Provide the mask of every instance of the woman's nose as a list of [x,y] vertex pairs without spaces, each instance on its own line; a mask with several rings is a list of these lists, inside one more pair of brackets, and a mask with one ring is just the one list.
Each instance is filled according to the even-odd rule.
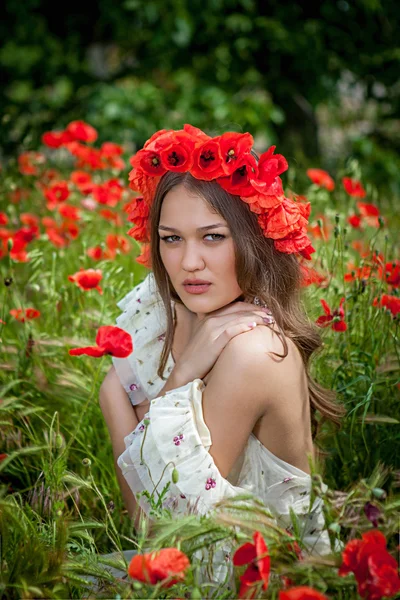
[[182,262],[182,267],[184,270],[191,271],[204,268],[205,262],[202,255],[202,250],[195,244],[187,244],[183,251]]

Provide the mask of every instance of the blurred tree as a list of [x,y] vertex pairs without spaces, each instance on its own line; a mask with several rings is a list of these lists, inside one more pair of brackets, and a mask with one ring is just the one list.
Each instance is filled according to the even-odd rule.
[[399,118],[399,68],[400,50],[396,28],[400,18],[400,4],[392,0],[359,0],[355,2],[324,0],[318,3],[283,3],[276,0],[162,0],[86,1],[83,5],[72,0],[65,5],[57,5],[47,0],[26,0],[22,3],[3,0],[5,15],[0,24],[3,45],[0,51],[0,74],[5,82],[1,101],[3,144],[8,152],[22,142],[35,145],[43,129],[65,125],[69,118],[86,118],[106,136],[141,145],[157,127],[174,127],[190,122],[212,133],[228,127],[242,131],[248,129],[271,142],[280,136],[279,148],[290,156],[316,157],[319,153],[315,107],[327,100],[334,101],[338,92],[337,83],[345,70],[353,73],[356,82],[364,82],[367,96],[386,105],[384,119]]

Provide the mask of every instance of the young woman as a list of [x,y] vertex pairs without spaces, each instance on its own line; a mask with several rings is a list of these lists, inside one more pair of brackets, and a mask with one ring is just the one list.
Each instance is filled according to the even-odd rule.
[[[144,195],[134,200],[130,219],[136,226],[129,233],[149,249],[148,258],[142,259],[152,270],[118,305],[123,311],[116,324],[132,334],[134,351],[126,360],[116,358],[100,389],[100,404],[110,432],[122,492],[131,515],[135,516],[135,494],[146,490],[156,498],[167,483],[171,483],[163,504],[177,513],[207,513],[221,499],[249,491],[261,498],[280,524],[291,531],[290,507],[296,512],[302,525],[302,541],[310,553],[326,554],[331,550],[318,498],[310,508],[311,481],[308,457],[315,459],[313,442],[317,429],[316,413],[339,424],[344,410],[335,403],[331,393],[319,386],[309,375],[309,358],[321,344],[319,335],[302,310],[300,294],[301,269],[298,254],[308,258],[313,250],[306,232],[309,206],[285,197],[279,175],[288,168],[284,157],[273,154],[273,147],[258,158],[252,150],[253,138],[248,134],[228,133],[212,138],[188,124],[181,131],[158,131],[132,159],[131,187]],[[139,500],[140,508],[149,514],[149,502],[144,495]]]

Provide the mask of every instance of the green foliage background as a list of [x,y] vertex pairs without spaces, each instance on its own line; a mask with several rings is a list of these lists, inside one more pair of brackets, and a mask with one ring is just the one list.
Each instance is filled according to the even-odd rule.
[[20,148],[36,148],[43,130],[65,126],[70,120],[84,118],[99,130],[102,137],[140,147],[156,129],[182,126],[184,122],[190,122],[213,134],[229,129],[253,132],[262,151],[267,143],[277,144],[280,151],[303,166],[306,159],[323,162],[324,166],[335,169],[339,159],[351,154],[364,160],[373,180],[399,193],[399,151],[400,141],[399,99],[400,46],[395,28],[400,19],[400,5],[393,0],[324,1],[312,4],[254,0],[128,0],[117,2],[105,0],[56,4],[47,0],[27,0],[22,3],[6,0],[3,4],[4,17],[1,21],[0,75],[5,83],[0,101],[2,146],[4,155],[8,156]]

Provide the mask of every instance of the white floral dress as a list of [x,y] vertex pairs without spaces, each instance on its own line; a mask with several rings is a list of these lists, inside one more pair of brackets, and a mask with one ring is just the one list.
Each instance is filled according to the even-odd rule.
[[[116,305],[124,311],[116,320],[117,325],[132,335],[134,352],[126,359],[113,358],[113,362],[122,384],[134,406],[147,398],[151,401],[149,410],[133,432],[124,438],[126,449],[118,459],[118,465],[134,494],[146,490],[157,495],[169,481],[170,487],[163,504],[177,513],[197,512],[205,515],[219,499],[250,492],[261,499],[280,525],[291,531],[290,507],[296,512],[303,529],[303,541],[311,554],[326,554],[332,551],[327,532],[323,531],[324,520],[321,508],[322,502],[318,497],[309,512],[311,483],[310,475],[274,455],[252,433],[242,454],[226,478],[221,476],[209,452],[212,442],[210,432],[203,418],[202,405],[202,392],[205,386],[201,379],[196,379],[179,388],[157,396],[166,383],[156,375],[166,330],[166,314],[151,271],[148,276]],[[170,352],[165,371],[166,379],[174,366],[174,361]],[[139,504],[148,515],[150,509],[148,501],[143,495]],[[175,467],[178,472],[178,483],[172,483],[172,472]]]

